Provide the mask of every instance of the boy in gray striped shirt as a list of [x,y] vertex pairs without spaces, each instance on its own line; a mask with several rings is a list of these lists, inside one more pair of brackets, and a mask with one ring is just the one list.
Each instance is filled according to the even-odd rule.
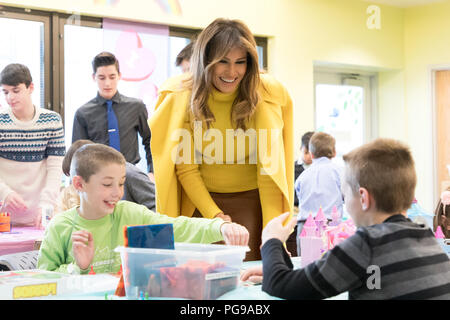
[[450,259],[437,242],[431,230],[422,225],[415,224],[404,216],[413,199],[416,182],[416,176],[413,159],[408,147],[397,141],[388,139],[378,139],[370,143],[362,146],[344,156],[346,166],[342,184],[342,189],[347,209],[358,228],[355,234],[329,251],[319,260],[312,263],[301,269],[293,270],[293,265],[283,245],[295,223],[293,218],[283,227],[283,221],[288,218],[289,212],[271,220],[262,233],[263,282],[262,289],[272,295],[287,299],[322,299],[348,291],[350,299],[450,299]]

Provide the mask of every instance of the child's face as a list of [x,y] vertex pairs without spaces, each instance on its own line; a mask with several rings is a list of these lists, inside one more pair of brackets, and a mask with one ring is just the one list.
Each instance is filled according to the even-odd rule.
[[190,65],[190,61],[186,59],[183,59],[180,66],[182,70],[183,73],[189,72]]
[[115,65],[109,65],[107,66],[98,67],[96,72],[93,76],[94,81],[96,81],[98,88],[99,94],[105,99],[109,100],[116,94],[118,85],[120,79],[120,75]]
[[22,83],[16,86],[12,86],[4,84],[2,86],[2,90],[5,96],[5,99],[12,110],[14,114],[20,113],[24,111],[31,106],[32,108],[32,101],[31,96],[33,92],[34,88],[32,82],[27,89],[26,84]]
[[98,219],[112,213],[117,202],[122,199],[124,192],[124,186],[126,170],[124,165],[112,163],[105,165],[95,174],[90,177],[88,182],[84,181],[80,176],[82,186],[78,189],[80,191],[80,198],[83,215]]
[[304,146],[302,146],[301,149],[301,154],[303,163],[310,165],[312,162],[311,154],[308,149]]

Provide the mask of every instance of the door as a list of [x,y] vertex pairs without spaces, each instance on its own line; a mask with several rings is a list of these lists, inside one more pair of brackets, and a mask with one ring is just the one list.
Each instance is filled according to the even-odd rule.
[[438,190],[439,194],[447,187],[450,186],[450,124],[449,126],[450,118],[450,70],[441,70],[435,72],[435,86],[436,108],[436,119],[435,117],[436,125],[435,131],[436,137],[436,161]]
[[336,162],[342,165],[342,156],[357,147],[375,138],[377,134],[377,115],[376,108],[372,102],[372,90],[373,76],[342,72],[331,72],[315,71],[315,130],[325,132],[331,134],[336,140]]

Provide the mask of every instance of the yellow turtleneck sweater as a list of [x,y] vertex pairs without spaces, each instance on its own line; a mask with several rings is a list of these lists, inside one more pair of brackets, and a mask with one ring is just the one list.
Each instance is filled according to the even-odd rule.
[[[250,189],[254,187],[253,182],[241,189],[242,181],[255,181],[254,179],[234,174],[229,176],[225,173],[214,171],[208,174],[208,169],[232,169],[233,165],[226,166],[204,163],[193,165],[179,165],[177,160],[192,157],[194,140],[189,120],[186,116],[189,109],[191,93],[190,89],[184,85],[184,79],[188,79],[189,73],[169,79],[161,88],[154,113],[149,123],[152,133],[151,145],[155,171],[157,211],[175,217],[180,215],[191,216],[196,207],[206,217],[210,218],[221,212],[212,199],[206,186],[227,186],[226,192],[233,190],[233,186],[239,186],[235,190]],[[253,119],[246,127],[256,127],[259,141],[264,145],[264,133],[280,133],[269,140],[273,143],[260,150],[258,144],[258,153],[263,152],[262,156],[257,158],[256,171],[256,182],[260,197],[264,226],[272,219],[284,212],[292,210],[294,178],[293,145],[293,106],[289,94],[282,84],[268,74],[260,74],[261,82],[257,89],[260,97]],[[204,161],[209,155],[216,156],[209,147],[212,141],[204,141],[200,150],[204,150]],[[219,130],[221,120],[216,113],[217,122],[213,122],[212,129]],[[245,165],[238,165],[236,170],[245,170]],[[228,112],[222,120],[230,121]],[[210,107],[215,111],[217,106],[214,102]],[[253,153],[248,150],[248,158],[252,158]],[[214,179],[220,175],[226,179]],[[213,178],[203,178],[202,174]],[[264,148],[267,152],[268,158],[264,153]],[[232,182],[225,184],[225,180]],[[211,184],[205,181],[216,182]]]
[[238,91],[228,94],[213,90],[208,101],[209,108],[216,117],[209,130],[203,127],[200,135],[192,127],[190,119],[186,121],[184,126],[191,134],[192,139],[191,146],[201,157],[201,161],[197,160],[197,164],[176,164],[176,171],[177,176],[188,196],[203,216],[211,218],[222,211],[210,197],[209,192],[228,193],[247,191],[259,188],[261,192],[266,193],[265,199],[268,203],[270,210],[279,210],[282,202],[282,195],[275,183],[269,176],[264,177],[258,181],[256,164],[257,158],[257,140],[254,119],[246,123],[246,131],[236,135],[235,125],[231,122],[231,113],[232,105]]

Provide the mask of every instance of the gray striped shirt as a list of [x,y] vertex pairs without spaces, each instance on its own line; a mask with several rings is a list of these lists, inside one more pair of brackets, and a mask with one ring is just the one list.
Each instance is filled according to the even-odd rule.
[[321,259],[310,264],[303,269],[293,270],[293,266],[280,241],[275,239],[268,240],[262,248],[263,268],[263,290],[272,295],[288,299],[320,299],[333,296],[343,292],[349,291],[349,299],[450,299],[450,259],[437,242],[432,231],[424,226],[413,223],[402,215],[393,215],[382,223],[368,227],[362,227],[351,237],[326,253]]

